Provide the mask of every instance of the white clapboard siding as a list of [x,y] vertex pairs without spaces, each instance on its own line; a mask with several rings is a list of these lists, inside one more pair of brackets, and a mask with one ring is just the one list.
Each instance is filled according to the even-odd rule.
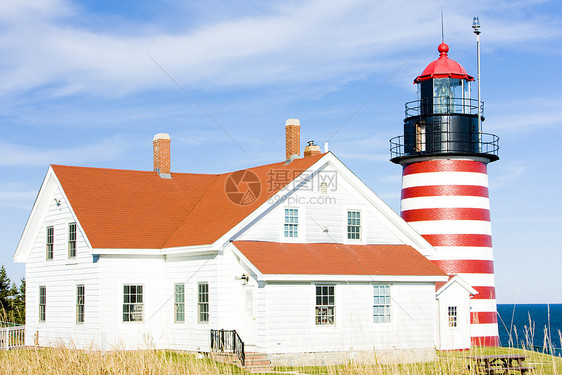
[[[206,256],[184,257],[168,257],[166,263],[167,284],[166,289],[167,302],[166,307],[161,310],[167,323],[160,327],[163,345],[170,349],[197,351],[207,351],[210,344],[210,329],[215,326],[218,319],[217,303],[219,290],[217,286],[217,259],[215,255]],[[210,323],[198,323],[197,307],[198,297],[198,286],[200,282],[209,282]],[[185,323],[174,323],[174,287],[175,283],[183,283],[185,287]]]
[[267,352],[274,353],[315,352],[382,349],[403,348],[432,348],[434,344],[435,316],[434,288],[433,284],[396,283],[391,286],[392,304],[392,322],[388,324],[374,324],[372,316],[373,286],[369,283],[337,283],[335,292],[336,304],[336,324],[332,326],[316,326],[314,320],[315,298],[315,284],[308,283],[296,284],[269,283],[266,287],[268,320],[267,341]]
[[[54,196],[46,198],[49,206],[42,224],[39,228],[26,267],[26,345],[33,345],[37,339],[39,345],[65,344],[80,347],[96,346],[96,336],[91,334],[98,329],[99,321],[99,296],[98,271],[83,234],[77,227],[77,243],[76,258],[68,259],[68,224],[75,222],[68,205],[60,191],[56,191]],[[85,286],[85,322],[81,324],[76,324],[76,287],[79,283]],[[47,226],[54,226],[53,260],[46,261],[46,230]],[[39,286],[46,286],[46,322],[39,322]]]
[[[101,334],[104,338],[105,348],[145,349],[150,347],[161,348],[173,348],[185,350],[208,350],[211,329],[217,320],[217,299],[216,262],[213,256],[192,257],[187,259],[175,258],[166,259],[162,256],[146,257],[116,257],[104,256],[99,260],[102,297],[102,302],[105,306],[102,318],[104,322]],[[144,318],[142,322],[123,322],[122,310],[123,306],[123,285],[143,285],[144,311]],[[197,290],[199,282],[209,282],[210,323],[198,323],[197,314]],[[175,283],[183,283],[185,287],[185,323],[174,323],[174,287]]]
[[[337,189],[325,195],[314,189],[301,188],[291,193],[267,210],[257,222],[238,237],[239,240],[254,240],[283,242],[287,240],[311,243],[318,243],[333,242],[344,243],[348,242],[347,237],[347,210],[361,210],[361,240],[356,243],[385,244],[398,244],[402,242],[390,228],[390,224],[377,209],[362,196],[358,192],[355,188],[342,177],[338,181]],[[285,208],[299,208],[299,239],[288,239],[283,237],[284,217]]]

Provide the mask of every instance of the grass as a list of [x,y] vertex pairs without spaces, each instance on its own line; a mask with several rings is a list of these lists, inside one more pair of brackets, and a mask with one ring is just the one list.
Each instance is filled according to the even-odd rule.
[[[0,374],[246,374],[246,371],[233,366],[215,362],[205,358],[199,358],[192,354],[168,351],[114,351],[106,352],[77,350],[64,348],[31,348],[7,351],[0,351]],[[425,363],[380,365],[365,365],[353,363],[335,366],[313,367],[277,367],[276,371],[288,371],[309,374],[331,374],[375,375],[380,374],[399,375],[429,375],[470,374],[466,367],[471,363],[465,356],[472,355],[512,353],[523,353],[528,357],[526,364],[537,368],[532,374],[539,375],[562,374],[562,358],[526,350],[498,347],[500,348],[477,348],[461,352],[439,352],[437,360]]]
[[528,350],[500,347],[492,348],[475,348],[465,351],[438,352],[438,356],[437,360],[423,363],[401,364],[395,364],[365,365],[350,363],[345,365],[324,367],[279,367],[274,370],[279,371],[289,371],[317,375],[327,374],[332,375],[354,374],[385,375],[430,375],[471,374],[467,367],[472,363],[466,356],[496,354],[518,354],[522,353],[527,356],[525,363],[528,366],[534,367],[537,369],[531,373],[537,375],[555,375],[562,374],[562,358]]
[[205,358],[199,358],[192,354],[167,351],[122,351],[118,350],[105,352],[79,350],[63,348],[30,348],[0,351],[0,374],[127,374],[242,374],[247,373],[236,367],[215,362]]

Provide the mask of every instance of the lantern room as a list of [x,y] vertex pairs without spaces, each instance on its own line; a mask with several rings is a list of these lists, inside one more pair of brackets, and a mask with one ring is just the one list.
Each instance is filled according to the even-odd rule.
[[417,158],[427,156],[481,156],[490,161],[497,160],[498,136],[481,132],[481,123],[484,119],[483,114],[483,104],[471,98],[471,82],[475,80],[460,64],[448,57],[449,46],[443,42],[437,47],[440,54],[438,59],[430,63],[421,74],[413,81],[417,86],[417,100],[405,104],[404,135],[391,139],[391,161],[401,164],[409,163],[411,158]]

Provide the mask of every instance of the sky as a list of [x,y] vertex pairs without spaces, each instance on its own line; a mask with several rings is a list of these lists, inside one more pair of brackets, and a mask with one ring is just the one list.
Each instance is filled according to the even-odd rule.
[[511,1],[345,0],[264,1],[246,0],[196,2],[180,0],[144,1],[3,0],[0,9],[0,263],[5,265],[13,282],[25,275],[25,265],[13,263],[13,255],[49,164],[143,170],[152,170],[152,139],[155,133],[168,132],[172,139],[172,172],[222,173],[285,160],[284,124],[287,118],[300,118],[302,146],[310,139],[321,145],[328,141],[330,150],[398,213],[400,203],[401,167],[389,162],[389,139],[402,133],[405,102],[417,99],[413,79],[438,56],[437,47],[441,41],[441,8],[444,15],[444,37],[450,48],[449,57],[461,63],[470,75],[476,76],[476,40],[471,28],[473,16],[479,16],[481,27],[481,89],[485,106],[483,131],[500,136],[500,160],[488,166],[497,296],[498,303],[562,303],[562,247],[559,235],[562,227],[561,171],[562,151],[562,4],[558,1],[527,0]]

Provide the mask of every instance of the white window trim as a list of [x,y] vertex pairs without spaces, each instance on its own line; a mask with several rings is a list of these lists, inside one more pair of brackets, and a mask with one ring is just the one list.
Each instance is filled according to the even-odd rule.
[[[85,309],[86,303],[85,305],[86,299],[86,284],[84,283],[76,283],[75,286],[75,324],[79,326],[84,326],[86,321],[86,307]],[[81,286],[84,288],[83,302],[82,307],[83,305],[83,321],[81,322],[78,321],[78,287]]]
[[[459,310],[458,305],[454,305],[454,306],[449,305],[448,307],[447,305],[447,328],[450,329],[454,330],[459,328],[459,313],[458,315]],[[450,308],[454,308],[454,315],[450,314]],[[452,321],[451,322],[451,318],[454,318],[454,325],[451,325]]]
[[[303,233],[305,229],[304,222],[304,218],[306,217],[305,212],[303,207],[289,206],[281,206],[281,217],[280,234],[280,238],[281,238],[280,242],[301,242],[304,237]],[[296,209],[298,213],[297,236],[295,237],[285,237],[284,233],[285,221],[285,209]]]
[[[177,324],[184,324],[186,321],[186,293],[187,289],[185,283],[181,282],[178,282],[173,284],[174,295],[173,312],[174,323]],[[176,301],[176,286],[177,286],[182,284],[183,288],[183,320],[180,320],[182,321],[177,320]]]
[[[338,303],[337,305],[338,297],[338,291],[337,284],[328,282],[318,282],[312,284],[312,296],[313,306],[312,310],[313,312],[312,323],[316,330],[317,329],[323,330],[330,329],[334,329],[337,327],[338,313]],[[316,286],[330,286],[334,288],[334,306],[333,304],[334,311],[333,324],[316,324],[316,306],[317,308],[316,299],[317,296],[316,291]]]
[[[55,245],[55,227],[54,223],[48,223],[50,224],[46,224],[44,233],[45,243],[45,248],[44,246],[45,252],[45,259],[47,262],[54,261]],[[49,228],[52,228],[53,232],[52,237],[52,255],[50,259],[48,256],[48,252],[47,248],[48,242],[48,232]]]
[[[147,297],[147,292],[145,284],[141,283],[131,282],[121,284],[120,293],[121,297],[120,312],[120,320],[122,324],[144,324],[146,319],[147,313],[146,306],[148,305],[146,295]],[[128,321],[124,321],[123,316],[123,306],[125,305],[124,298],[124,286],[142,286],[142,290],[143,290],[142,294],[143,298],[142,307],[143,305],[142,312],[142,319],[140,320]]]
[[[47,286],[45,285],[39,285],[37,291],[38,289],[38,301],[37,299],[38,305],[38,314],[37,318],[39,323],[46,323],[47,299]],[[41,289],[44,288],[45,292],[45,303],[41,305]],[[41,318],[42,314],[41,313],[41,306],[44,306],[44,319]]]
[[[76,260],[78,253],[78,226],[76,222],[70,222],[68,223],[67,224],[67,259],[70,261],[76,261]],[[75,228],[74,234],[75,238],[73,242],[74,242],[74,256],[70,256],[70,246],[71,242],[70,237],[70,227],[73,223]]]
[[[196,283],[196,302],[195,306],[196,312],[196,320],[197,324],[202,325],[206,325],[210,324],[211,316],[211,303],[210,305],[211,297],[211,293],[210,282],[208,281],[200,281]],[[202,284],[207,284],[207,303],[206,301],[207,307],[207,321],[201,321],[200,318],[200,312],[199,308],[200,304],[199,299],[199,285],[201,285]]]
[[[345,207],[343,214],[343,243],[350,244],[366,244],[366,239],[365,228],[366,230],[365,210],[361,208],[355,207]],[[360,228],[359,239],[348,239],[348,212],[353,211],[359,212],[360,216]]]
[[[389,326],[393,324],[395,320],[394,317],[394,306],[392,297],[393,293],[393,284],[387,283],[371,283],[372,288],[371,289],[371,302],[372,300],[371,307],[371,320],[372,324],[376,327]],[[389,308],[390,322],[374,322],[374,313],[373,309],[374,305],[373,297],[374,299],[374,286],[388,286],[389,288],[390,299],[389,304]]]

